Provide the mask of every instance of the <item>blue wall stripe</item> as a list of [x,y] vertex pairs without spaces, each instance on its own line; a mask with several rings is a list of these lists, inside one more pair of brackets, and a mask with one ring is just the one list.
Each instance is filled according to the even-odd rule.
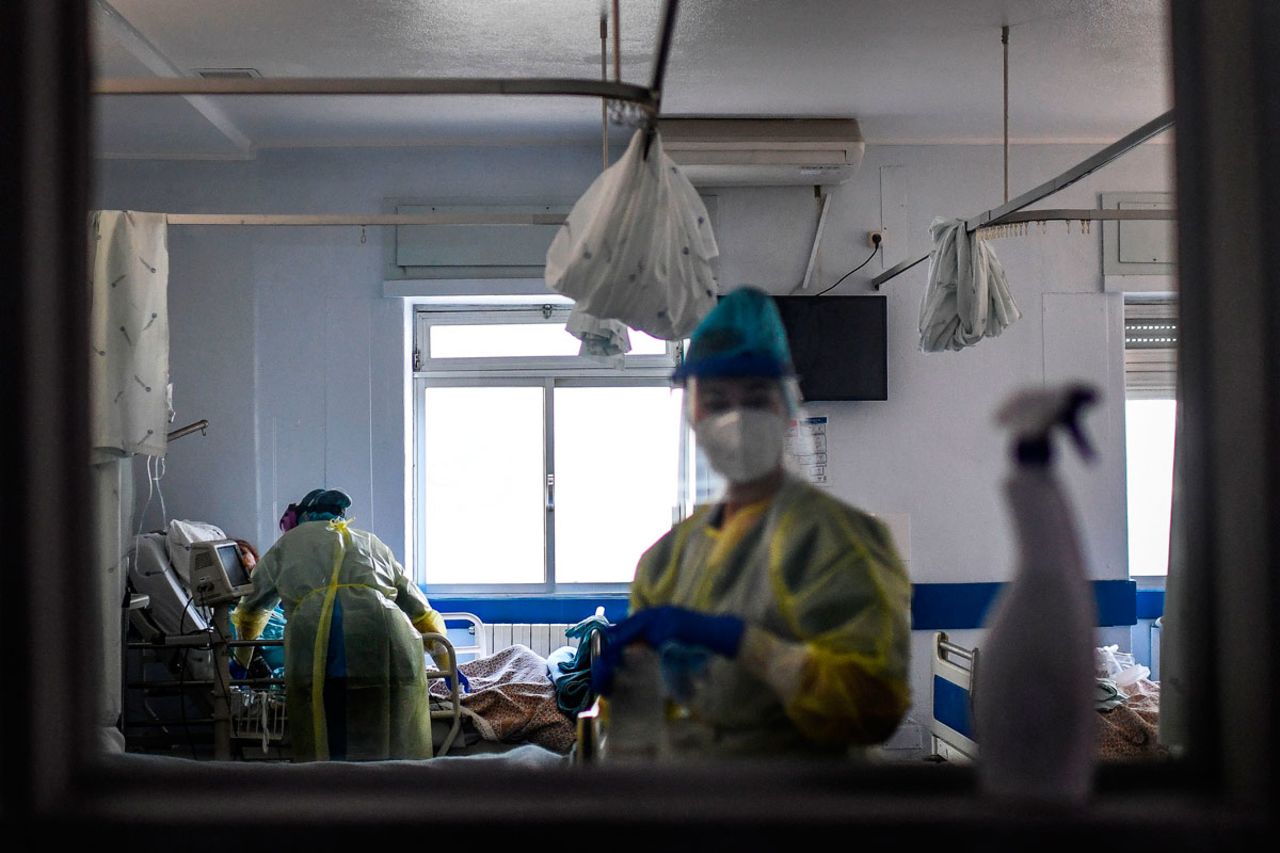
[[1163,615],[1165,596],[1165,590],[1145,589],[1139,589],[1136,593],[1136,602],[1137,618],[1142,619],[1156,619]]
[[[627,593],[606,593],[595,595],[533,596],[431,596],[432,605],[439,610],[472,612],[487,623],[574,623],[593,615],[597,606],[605,606],[608,620],[616,622],[625,617],[628,604]],[[999,583],[933,583],[913,585],[912,624],[913,630],[958,630],[982,627],[988,611],[1003,585]],[[1163,609],[1163,591],[1137,590],[1135,582],[1128,580],[1093,581],[1099,627],[1134,626],[1139,618],[1156,618]]]
[[605,615],[612,622],[617,622],[626,617],[628,606],[628,595],[624,593],[607,593],[598,595],[528,596],[454,596],[438,595],[429,597],[432,606],[439,611],[461,611],[473,613],[487,624],[508,623],[576,623],[595,614],[596,607],[605,606]]
[[[913,586],[912,615],[912,628],[916,630],[956,630],[982,627],[988,611],[1004,584],[999,583],[969,583],[965,584],[918,584]],[[1136,599],[1136,583],[1129,580],[1092,581],[1098,613],[1098,627],[1133,626],[1137,622]]]

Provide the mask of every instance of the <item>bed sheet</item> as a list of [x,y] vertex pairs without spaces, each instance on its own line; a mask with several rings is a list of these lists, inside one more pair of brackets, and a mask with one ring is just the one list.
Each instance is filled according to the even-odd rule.
[[[471,690],[461,697],[462,711],[485,740],[509,743],[529,743],[563,754],[569,753],[576,739],[575,724],[558,709],[554,686],[550,679],[546,660],[524,645],[513,645],[485,658],[461,664],[459,668],[471,683]],[[446,699],[448,691],[442,680],[432,681],[431,690],[434,699]]]

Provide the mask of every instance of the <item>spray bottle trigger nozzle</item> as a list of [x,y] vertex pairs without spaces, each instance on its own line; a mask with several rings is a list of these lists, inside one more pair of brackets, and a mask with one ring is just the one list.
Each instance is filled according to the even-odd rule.
[[1082,457],[1091,462],[1096,456],[1094,449],[1086,436],[1080,423],[1080,417],[1083,409],[1097,401],[1096,393],[1090,389],[1084,388],[1077,388],[1071,393],[1061,416],[1060,421],[1074,442]]

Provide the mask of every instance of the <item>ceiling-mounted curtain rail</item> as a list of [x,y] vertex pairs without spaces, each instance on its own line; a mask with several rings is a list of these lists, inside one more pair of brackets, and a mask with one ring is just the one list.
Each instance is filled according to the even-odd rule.
[[[567,219],[564,214],[517,214],[451,213],[429,214],[367,214],[355,213],[309,214],[171,213],[166,216],[169,226],[232,226],[299,227],[350,226],[354,227],[436,225],[560,225]],[[1177,220],[1177,211],[1172,209],[1058,209],[1027,210],[1005,215],[996,224],[1009,224],[1026,222],[1088,220],[1157,221]],[[821,230],[823,216],[818,223]]]
[[91,91],[98,95],[259,95],[321,96],[480,95],[581,96],[633,102],[652,109],[656,103],[653,92],[644,86],[610,81],[563,78],[206,78],[104,78],[93,81]]
[[997,225],[1034,222],[1087,220],[1094,221],[1106,220],[1139,221],[1177,220],[1177,213],[1176,209],[1071,209],[1033,209],[1007,214],[991,225]]
[[[664,0],[661,22],[652,70],[650,92],[653,98],[653,115],[656,116],[660,111],[663,90],[669,57],[673,41],[675,23],[678,12],[678,0]],[[646,159],[656,131],[656,123],[651,122],[646,133],[644,147],[644,155]]]
[[171,213],[165,217],[170,226],[368,226],[437,225],[560,225],[566,220],[565,214],[491,214],[477,213],[455,214],[371,214],[351,213],[329,214],[237,214]]
[[[1106,165],[1162,132],[1172,127],[1174,122],[1173,111],[1168,111],[1145,124],[1067,170],[1010,201],[966,220],[966,230],[971,232],[984,227],[1012,222],[1009,216],[1067,187]],[[873,287],[877,290],[886,282],[929,258],[930,251],[890,268],[872,280]],[[1141,217],[1072,216],[1068,219],[1093,218],[1168,218],[1151,216]],[[1038,221],[1049,217],[1039,216],[1024,221]],[[1143,211],[1148,214],[1156,211]]]
[[[202,78],[198,77],[104,78],[91,81],[91,93],[98,95],[166,95],[367,96],[410,95],[429,96],[452,95],[582,96],[635,103],[651,114],[657,114],[673,36],[678,0],[666,0],[655,45],[652,84],[647,87],[615,81],[568,78],[456,78],[406,77],[313,78],[299,77],[267,78]],[[615,72],[620,74],[620,58],[615,57]],[[615,50],[621,42],[615,39]]]

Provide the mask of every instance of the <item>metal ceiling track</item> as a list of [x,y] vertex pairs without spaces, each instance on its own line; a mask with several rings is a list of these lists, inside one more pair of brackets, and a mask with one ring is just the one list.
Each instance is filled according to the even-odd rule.
[[92,82],[91,92],[96,95],[171,95],[300,96],[437,96],[452,95],[583,96],[634,103],[653,115],[657,114],[672,40],[678,0],[665,0],[654,56],[652,85],[648,87],[616,81],[564,78],[302,78],[207,78],[185,77],[149,78],[102,78]]
[[653,93],[647,87],[625,83],[586,79],[556,78],[291,78],[105,78],[94,81],[91,93],[98,95],[196,95],[285,96],[518,95],[571,96],[599,97],[634,102],[644,106],[654,103]]
[[428,214],[371,214],[351,213],[329,214],[250,214],[168,213],[165,218],[169,226],[415,226],[442,225],[559,225],[566,221],[565,214],[496,214],[474,213],[452,214],[448,213]]
[[[567,219],[564,214],[439,213],[423,214],[366,214],[356,213],[308,214],[168,213],[166,217],[169,226],[267,226],[271,227],[310,226],[354,226],[358,227],[395,226],[481,225],[560,225]],[[1127,221],[1176,220],[1178,211],[1169,209],[1144,210],[1090,209],[1034,209],[1006,215],[990,226],[1030,222],[1086,220],[1116,220]],[[811,276],[816,244],[820,237],[830,196],[824,196],[822,212],[803,287]]]
[[[1130,211],[1084,209],[1066,209],[1019,212],[1031,205],[1073,184],[1115,160],[1162,132],[1172,127],[1174,122],[1173,111],[1168,111],[1150,121],[1071,168],[1006,203],[965,220],[966,231],[971,232],[984,227],[1030,221],[1097,219],[1171,219],[1173,212],[1160,210]],[[883,284],[929,258],[932,253],[928,252],[898,264],[872,279],[873,289],[880,290]]]

